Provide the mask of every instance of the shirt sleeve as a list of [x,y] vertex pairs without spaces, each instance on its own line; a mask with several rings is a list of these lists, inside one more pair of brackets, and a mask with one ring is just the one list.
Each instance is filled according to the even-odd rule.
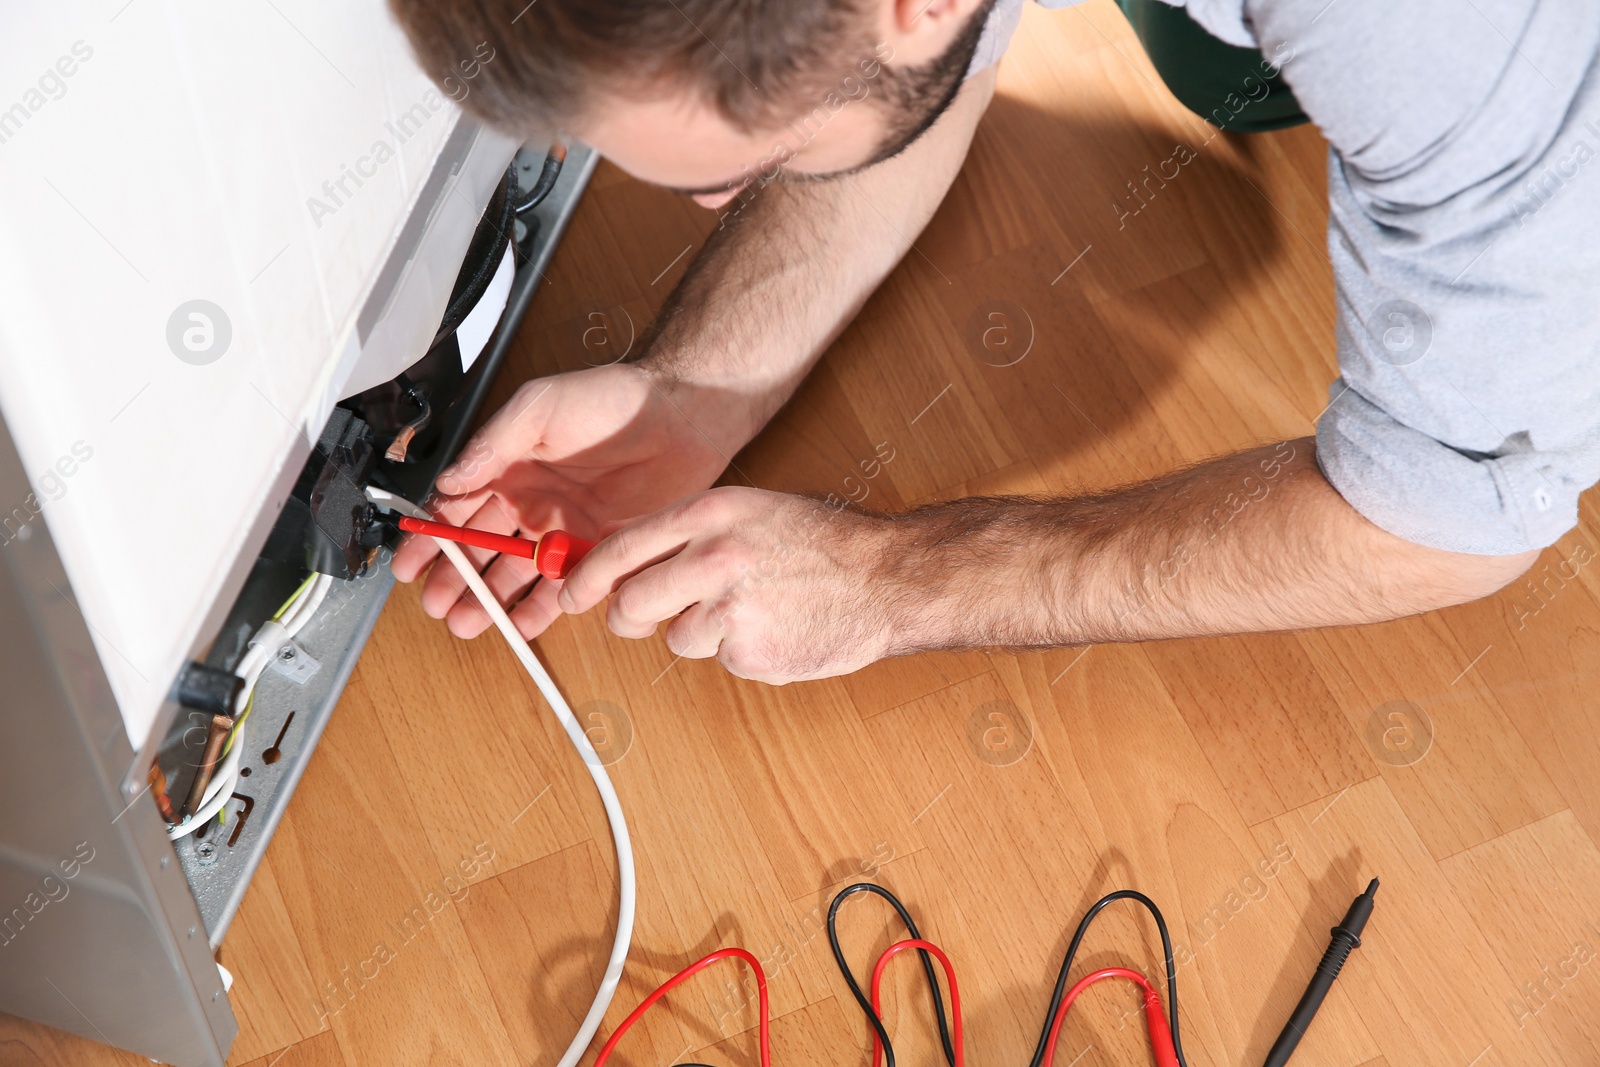
[[1260,44],[1293,49],[1283,76],[1330,142],[1328,252],[1336,285],[1338,377],[1317,427],[1318,458],[1325,477],[1352,506],[1381,528],[1418,544],[1465,553],[1503,556],[1548,546],[1577,524],[1579,494],[1600,479],[1600,64],[1600,4],[1505,0],[1478,14],[1443,0],[1392,5],[1385,0],[1257,0],[1246,7]]
[[[997,0],[987,16],[985,27],[966,74],[969,78],[997,64],[1007,50],[1021,19],[1026,0]],[[1042,6],[1049,8],[1062,8],[1078,4],[1084,0],[1035,0]]]

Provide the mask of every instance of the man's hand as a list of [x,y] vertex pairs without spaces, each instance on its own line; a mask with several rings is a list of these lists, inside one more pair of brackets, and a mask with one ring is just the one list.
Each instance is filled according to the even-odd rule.
[[558,600],[563,612],[585,612],[610,593],[607,621],[612,632],[631,639],[651,636],[661,622],[669,622],[665,636],[670,651],[685,658],[717,658],[732,674],[776,684],[848,673],[894,652],[886,583],[879,571],[895,526],[891,520],[836,509],[819,501],[753,489],[725,487],[698,494],[613,533],[588,554],[563,584]]
[[[748,435],[737,402],[659,376],[636,365],[622,364],[567,373],[527,382],[470,442],[454,465],[441,474],[432,510],[442,521],[500,533],[534,536],[557,527],[593,539],[607,522],[648,513],[713,483]],[[452,566],[435,566],[423,591],[422,606],[433,618],[446,618],[453,634],[474,637],[490,625]],[[504,604],[522,596],[537,579],[532,561],[503,555],[487,569],[486,582]],[[521,632],[531,639],[559,615],[554,598],[559,582],[540,582],[511,613]],[[409,537],[394,557],[393,572],[402,582],[416,579],[438,555],[437,543],[430,537]],[[495,554],[482,549],[466,549],[475,566],[483,567]]]
[[[934,213],[958,171],[994,88],[993,70],[969,78],[949,111],[900,155],[840,180],[746,189],[726,214],[657,319],[658,334],[642,362],[580,371],[528,382],[467,447],[458,463],[439,478],[436,512],[443,521],[496,532],[534,535],[558,526],[590,538],[610,523],[643,515],[712,484],[732,457],[786,401],[821,353],[903,255]],[[511,615],[525,637],[535,637],[556,618],[556,582],[537,581],[530,561],[501,557],[485,573],[489,588],[508,605],[523,597]],[[476,636],[490,624],[451,566],[434,567],[423,594],[423,608],[461,637]],[[412,538],[395,557],[393,571],[402,582],[418,578],[438,553],[432,538]],[[470,548],[467,555],[481,568],[493,554]]]

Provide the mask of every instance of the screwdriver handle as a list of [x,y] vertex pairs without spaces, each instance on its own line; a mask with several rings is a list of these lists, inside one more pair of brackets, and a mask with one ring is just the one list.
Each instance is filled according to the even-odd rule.
[[533,557],[537,571],[546,578],[564,579],[582,558],[597,544],[561,530],[554,530],[546,533],[539,541]]

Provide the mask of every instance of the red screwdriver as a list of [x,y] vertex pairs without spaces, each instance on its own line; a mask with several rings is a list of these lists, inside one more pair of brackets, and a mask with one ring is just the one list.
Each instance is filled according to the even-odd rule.
[[400,515],[398,525],[402,531],[427,535],[497,552],[532,559],[539,574],[547,578],[564,579],[576,565],[596,544],[561,530],[548,531],[536,541]]

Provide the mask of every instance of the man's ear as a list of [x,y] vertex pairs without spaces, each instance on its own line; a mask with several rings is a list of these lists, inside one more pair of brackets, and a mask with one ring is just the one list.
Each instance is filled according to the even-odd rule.
[[950,47],[975,11],[983,5],[986,0],[881,0],[880,29],[884,42],[889,48],[886,61],[892,66],[906,68],[920,67],[943,55]]

